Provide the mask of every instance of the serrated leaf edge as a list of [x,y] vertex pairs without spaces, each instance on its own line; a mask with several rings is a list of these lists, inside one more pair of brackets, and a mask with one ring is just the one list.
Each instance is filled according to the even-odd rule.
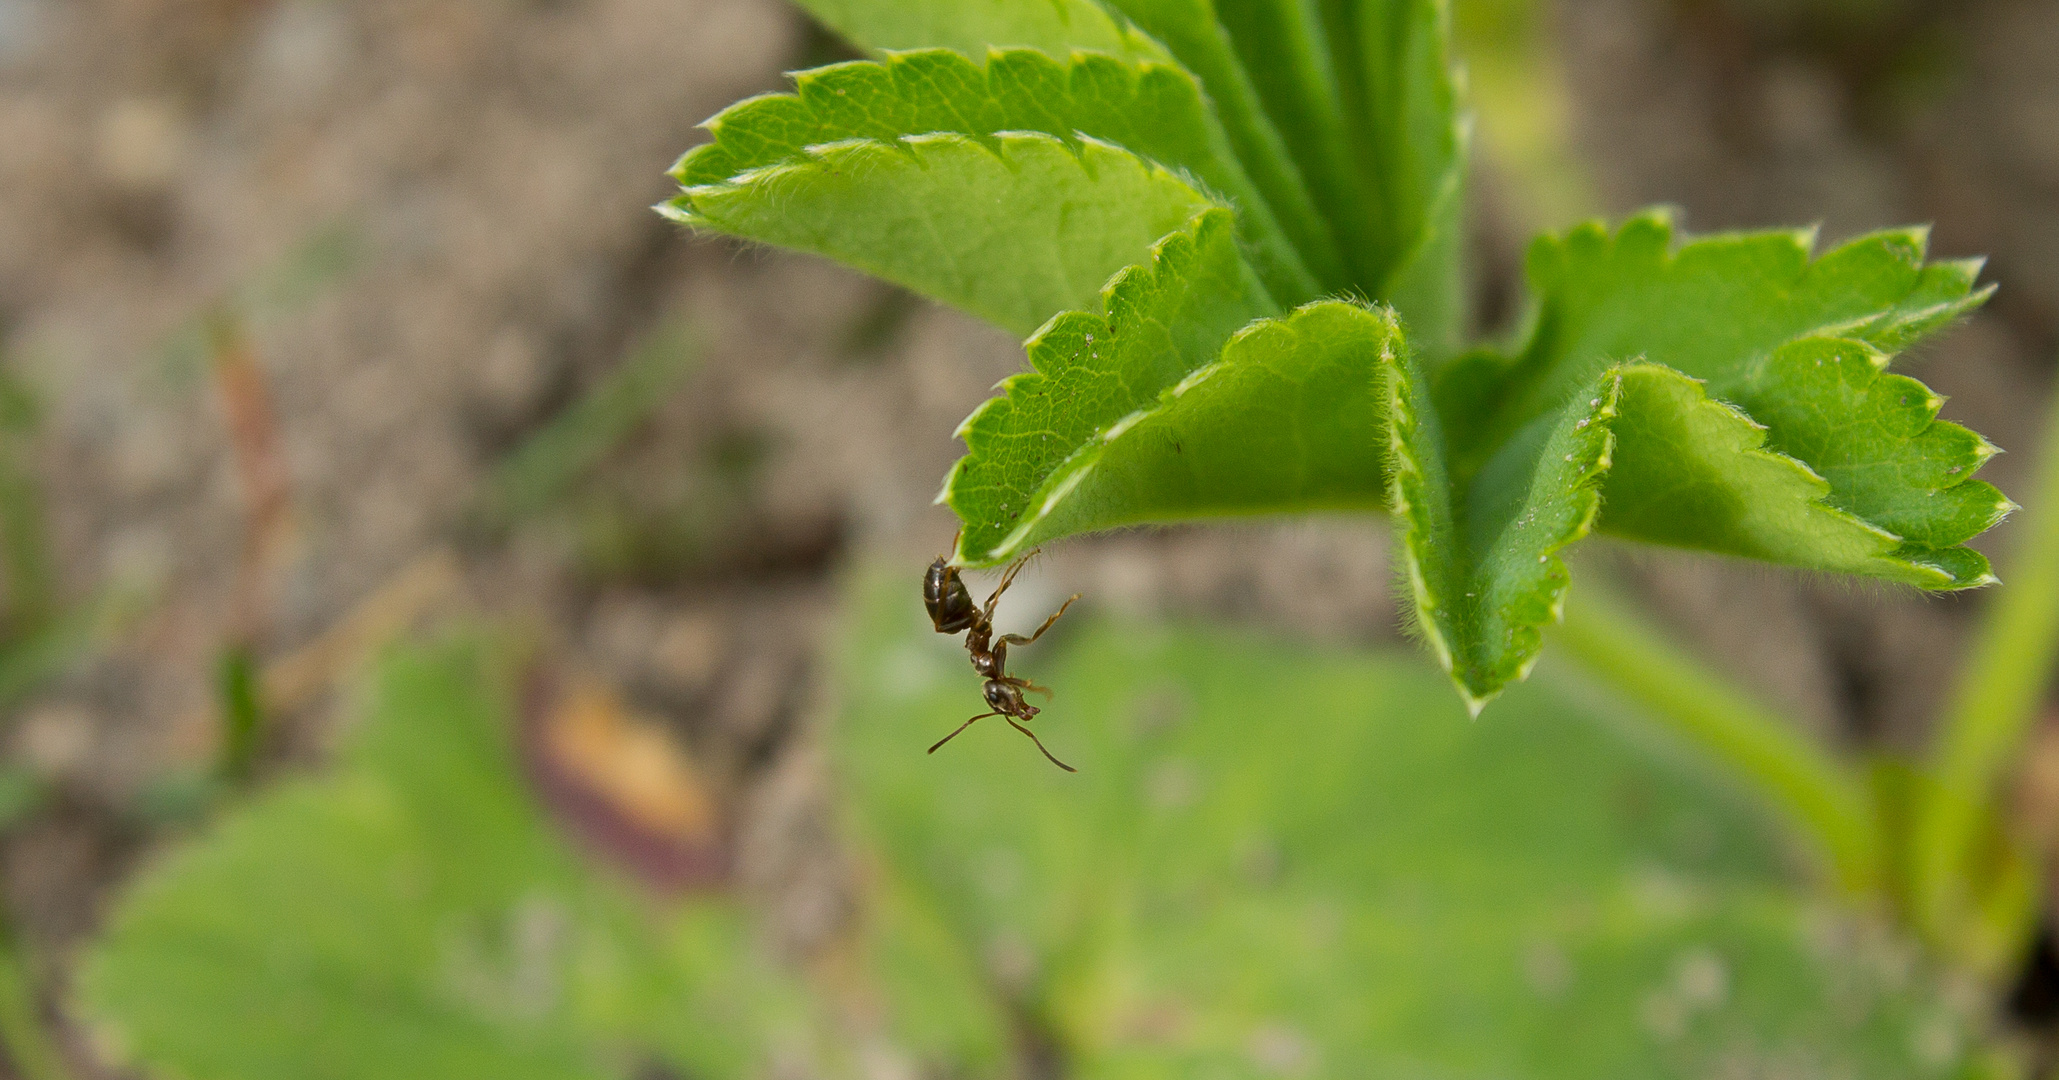
[[[1414,607],[1415,626],[1475,716],[1510,684],[1526,680],[1543,652],[1542,627],[1562,621],[1564,596],[1571,583],[1561,553],[1572,544],[1594,533],[1607,495],[1607,475],[1612,466],[1615,443],[1613,423],[1621,414],[1622,377],[1641,367],[1665,372],[1694,384],[1700,395],[1695,407],[1717,409],[1755,434],[1759,444],[1742,451],[1792,473],[1810,490],[1809,509],[1876,537],[1881,549],[1873,558],[1927,575],[1936,583],[1929,588],[1964,588],[1993,583],[1993,575],[1961,584],[1946,568],[1910,555],[1898,535],[1825,501],[1832,485],[1804,461],[1764,446],[1767,428],[1738,406],[1707,394],[1706,381],[1688,377],[1663,365],[1634,361],[1613,366],[1603,373],[1582,426],[1595,425],[1603,436],[1594,442],[1571,496],[1585,503],[1575,520],[1546,544],[1539,557],[1546,569],[1535,589],[1503,603],[1513,636],[1507,650],[1518,659],[1513,677],[1493,687],[1471,685],[1459,669],[1458,656],[1438,616],[1448,603],[1435,595],[1426,564],[1434,557],[1428,533],[1412,510],[1422,499],[1421,484],[1428,482],[1427,469],[1408,451],[1407,426],[1420,422],[1399,378],[1389,382],[1390,508],[1403,527],[1400,547]],[[1474,578],[1473,552],[1462,552],[1461,580]],[[1531,615],[1519,614],[1522,607],[1533,608]]]
[[[1256,319],[1239,329],[1223,344],[1217,359],[1193,370],[1149,404],[1133,410],[1088,438],[1081,446],[1055,466],[1050,475],[1029,498],[1034,509],[994,547],[975,560],[961,549],[953,555],[955,565],[990,566],[1015,556],[1040,524],[1091,474],[1108,447],[1144,421],[1170,407],[1183,396],[1238,364],[1233,352],[1242,341],[1288,325],[1306,313],[1334,305],[1348,306],[1374,315],[1397,330],[1368,374],[1376,380],[1392,352],[1392,342],[1398,338],[1399,321],[1391,309],[1346,299],[1323,299],[1304,304],[1288,313]],[[944,504],[959,470],[955,465],[936,501]],[[977,410],[959,429],[960,438],[978,414]]]
[[[1596,383],[1587,413],[1576,425],[1581,430],[1592,429],[1576,483],[1567,493],[1579,508],[1576,517],[1540,550],[1541,579],[1528,592],[1501,605],[1511,617],[1509,652],[1517,658],[1513,676],[1493,686],[1475,686],[1468,682],[1436,613],[1448,606],[1434,595],[1427,567],[1432,554],[1430,538],[1412,509],[1422,501],[1409,490],[1428,482],[1426,466],[1408,451],[1407,426],[1422,422],[1406,395],[1405,379],[1389,379],[1390,431],[1390,505],[1401,526],[1401,552],[1415,607],[1415,626],[1451,679],[1471,715],[1475,717],[1510,684],[1526,680],[1543,651],[1542,627],[1562,620],[1564,595],[1571,579],[1560,552],[1592,533],[1603,503],[1605,477],[1613,462],[1615,438],[1611,424],[1619,414],[1622,375],[1628,364],[1606,370]],[[1463,580],[1476,575],[1472,555],[1460,543],[1456,552]],[[1447,495],[1455,504],[1458,491],[1447,491]],[[1454,597],[1453,605],[1463,604],[1467,597]]]
[[[948,472],[933,503],[948,506],[956,484],[981,451],[968,438],[980,421],[1005,401],[1010,403],[1034,381],[1051,377],[1034,364],[1048,335],[1064,321],[1084,314],[1110,324],[1111,313],[1131,311],[1133,306],[1117,301],[1124,292],[1150,289],[1176,247],[1193,245],[1209,214],[1229,214],[1228,208],[1210,207],[1197,213],[1181,227],[1154,243],[1146,261],[1123,268],[1111,276],[1101,290],[1102,301],[1100,314],[1069,310],[1056,313],[1025,340],[1024,349],[1033,366],[1004,378],[993,388],[999,392],[984,401],[956,427],[952,435],[969,447]],[[1043,520],[1085,475],[1069,472],[1080,455],[1109,437],[1109,433],[1126,431],[1172,396],[1183,394],[1194,382],[1196,375],[1221,362],[1219,349],[1218,360],[1196,368],[1159,395],[1158,402],[1132,411],[1089,438],[1059,462],[1030,495],[1030,504],[1037,508],[987,552],[976,556],[966,551],[963,530],[951,557],[954,565],[979,567],[1003,561],[1035,522]],[[1072,476],[1064,490],[1051,497],[1053,486]],[[1121,336],[1120,326],[1107,331],[1109,338]],[[1249,325],[1230,337],[1234,341]]]
[[1214,164],[1222,173],[1213,180],[1199,175],[1186,163],[1162,161],[1139,150],[1073,128],[1063,132],[1010,128],[974,132],[967,126],[903,132],[895,141],[929,135],[956,134],[987,144],[1010,135],[1048,135],[1068,144],[1087,141],[1123,149],[1172,173],[1211,201],[1231,206],[1238,214],[1240,240],[1271,288],[1289,295],[1313,296],[1321,290],[1305,259],[1284,230],[1277,213],[1235,153],[1198,78],[1170,58],[1130,59],[1097,50],[1074,49],[1062,59],[1036,49],[991,47],[978,60],[951,49],[887,50],[876,60],[845,61],[790,74],[798,84],[794,91],[763,93],[734,103],[698,125],[711,133],[712,140],[683,152],[667,172],[684,187],[682,194],[655,208],[671,220],[693,224],[682,197],[697,190],[750,182],[754,172],[783,163],[797,163],[812,152],[846,142],[887,141],[867,135],[808,144],[762,163],[734,170],[720,182],[686,183],[693,159],[734,151],[723,139],[724,126],[769,102],[789,101],[819,117],[805,91],[810,81],[831,79],[842,69],[873,68],[894,79],[896,63],[936,56],[951,57],[984,80],[992,80],[995,64],[1033,57],[1050,64],[1068,84],[1077,70],[1089,63],[1106,62],[1132,72],[1137,83],[1168,74],[1184,81],[1194,94],[1193,106],[1210,126],[1203,134],[1214,144]]
[[[1937,415],[1946,398],[1919,380],[1891,371],[1895,355],[1865,339],[1827,332],[1809,334],[1788,341],[1748,365],[1740,375],[1740,382],[1754,378],[1786,350],[1809,343],[1833,344],[1856,350],[1871,369],[1869,380],[1902,379],[1922,392],[1922,399],[1904,401],[1899,408],[1909,415],[1923,414],[1924,422],[1894,444],[1898,452],[1914,447],[1928,431],[1940,425],[1974,439],[1972,454],[1960,463],[1952,481],[1929,490],[1936,495],[1978,481],[1978,472],[2003,450],[1978,432]],[[1940,565],[1914,556],[1897,554],[1896,561],[1937,570],[1947,580],[1936,585],[1918,586],[1936,591],[1956,591],[1999,583],[1991,570],[1963,581]],[[1916,542],[1859,512],[1837,507],[1833,507],[1896,540],[1905,552],[1963,550],[1979,555],[1963,541],[1942,548]],[[2020,506],[1995,489],[1997,503],[1973,536],[1977,536],[1998,525]],[[1827,487],[1823,499],[1827,505],[1836,488],[1808,461],[1775,449],[1767,451],[1797,461]],[[1727,401],[1720,391],[1712,397],[1724,401],[1770,436],[1770,428],[1751,413],[1750,405]],[[1960,309],[1983,298],[1984,294],[1919,310],[1918,314],[1949,308]],[[1876,321],[1863,319],[1857,326]],[[1896,326],[1910,320],[1898,320]]]
[[953,132],[933,132],[905,135],[892,140],[852,138],[805,146],[801,157],[743,171],[723,181],[683,188],[680,193],[651,208],[672,221],[698,229],[717,228],[692,208],[694,199],[701,196],[774,185],[788,177],[836,169],[841,159],[876,149],[902,155],[920,163],[919,151],[931,146],[962,144],[978,147],[1007,165],[1005,150],[1010,141],[1043,141],[1065,149],[1089,179],[1094,179],[1094,171],[1083,155],[1087,147],[1120,154],[1139,162],[1146,174],[1171,180],[1189,188],[1203,201],[1226,210],[1232,210],[1221,198],[1182,170],[1172,169],[1119,145],[1082,135],[1070,142],[1040,131],[998,131],[988,140]]

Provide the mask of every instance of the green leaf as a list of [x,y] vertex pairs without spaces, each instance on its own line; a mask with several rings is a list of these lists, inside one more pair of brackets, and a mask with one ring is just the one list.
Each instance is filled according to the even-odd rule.
[[[1190,48],[1177,59],[1200,79],[1234,149],[1273,214],[1324,292],[1345,287],[1342,256],[1280,139],[1262,113],[1248,80],[1222,41],[1211,39],[1207,30],[1188,31],[1179,20],[1188,10],[1159,10],[1153,3],[1102,5],[1085,0],[805,0],[802,6],[853,41],[876,50],[947,48],[978,60],[991,48],[1028,47],[1062,59],[1077,51],[1103,52],[1130,61],[1171,61],[1182,42]],[[1176,34],[1173,51],[1109,8],[1119,9],[1151,28]],[[1205,8],[1207,0],[1172,0],[1175,4],[1199,2]],[[1283,292],[1286,303],[1304,297]]]
[[[1332,510],[1376,511],[1384,507],[1381,446],[1366,434],[1379,430],[1381,402],[1377,387],[1383,367],[1401,349],[1401,334],[1392,313],[1336,300],[1304,306],[1286,317],[1258,321],[1238,332],[1223,349],[1221,359],[1192,373],[1150,403],[1096,432],[1052,471],[1025,503],[1030,509],[994,548],[966,560],[978,565],[1004,561],[1048,539],[1128,524],[1166,522],[1192,518]],[[972,443],[962,481],[977,480],[991,461],[1010,459],[1012,448],[992,442]]]
[[1285,137],[1265,111],[1250,71],[1240,60],[1229,34],[1223,28],[1212,0],[1111,0],[1111,4],[1166,46],[1177,60],[1199,78],[1235,149],[1326,292],[1366,291],[1353,275],[1349,254],[1351,241],[1325,213]]
[[[1985,560],[1969,549],[1929,548],[1865,520],[1836,500],[1833,485],[1802,462],[1767,445],[1768,430],[1734,405],[1711,399],[1700,382],[1657,364],[1636,363],[1605,371],[1593,388],[1514,438],[1470,483],[1454,484],[1418,369],[1410,368],[1390,404],[1395,452],[1394,500],[1420,629],[1475,711],[1509,683],[1525,677],[1541,649],[1541,626],[1557,621],[1568,578],[1557,552],[1597,528],[1626,538],[1822,570],[1861,574],[1931,589],[1970,587],[1991,581]],[[1775,352],[1768,368],[1789,373],[1843,346],[1866,372],[1875,371],[1853,344],[1807,338]],[[1886,461],[1884,469],[1925,466],[1920,443],[1909,443],[1906,462]],[[1903,493],[1888,487],[1881,496],[1907,505]],[[1941,512],[1957,505],[1948,497],[1931,501]],[[1979,508],[1990,519],[2001,512],[1991,501]],[[1866,452],[1846,447],[1837,453],[1858,460]],[[1884,468],[1880,463],[1857,461],[1853,469]],[[1965,486],[1935,489],[1950,496]]]
[[[905,952],[883,1007],[905,1044],[925,1017],[963,1013],[968,955],[994,1042],[1010,1038],[1007,1016],[1054,1048],[1080,1077],[1443,1076],[1541,1080],[1722,1075],[1724,1069],[1880,1077],[1954,1077],[1971,1029],[1928,978],[1899,961],[1907,947],[1799,898],[1758,822],[1701,773],[1534,685],[1510,694],[1491,722],[1467,724],[1432,670],[1397,654],[1311,649],[1242,634],[1084,619],[1009,659],[1058,695],[1034,726],[1078,774],[1059,774],[1014,731],[978,724],[931,757],[922,748],[982,706],[961,649],[930,630],[901,575],[867,579],[844,668],[846,713],[833,728],[835,761],[870,868],[891,886],[874,897],[867,918],[896,918],[903,902],[958,947],[936,949],[935,979],[917,977]],[[1008,1075],[984,1063],[939,1074]]]
[[569,1036],[556,1009],[525,1010],[498,1003],[472,1003],[430,979],[438,952],[437,921],[414,911],[413,883],[425,870],[411,848],[410,825],[384,793],[366,786],[325,790],[298,785],[268,797],[260,814],[233,822],[210,847],[187,852],[131,899],[87,969],[83,991],[90,1008],[109,1019],[112,1040],[126,1056],[186,1075],[250,1080],[289,1075],[432,1077],[487,1075],[527,1078],[608,1077]]
[[1344,250],[1357,293],[1394,304],[1418,349],[1441,357],[1455,348],[1464,317],[1458,257],[1463,241],[1460,219],[1466,137],[1449,50],[1449,12],[1436,0],[1254,0],[1217,9],[1241,61]]
[[1466,315],[1460,262],[1465,240],[1462,213],[1470,126],[1459,103],[1458,73],[1450,52],[1450,14],[1447,0],[1322,0],[1336,23],[1333,32],[1339,67],[1356,75],[1341,81],[1361,172],[1371,179],[1377,194],[1372,215],[1381,254],[1377,295],[1400,310],[1412,339],[1426,355],[1442,358],[1456,348]]
[[754,1075],[773,1033],[791,1021],[790,991],[768,978],[738,917],[720,900],[698,900],[659,916],[587,875],[528,797],[509,742],[507,669],[474,643],[391,659],[381,667],[370,707],[336,777],[288,782],[259,796],[206,835],[166,854],[125,895],[82,969],[79,994],[109,1046],[162,1075],[241,1080],[296,1076],[362,1080],[480,1076],[566,1080],[623,1077],[640,1050],[710,1077]]
[[854,140],[809,148],[804,158],[687,189],[664,209],[688,225],[827,256],[923,293],[1026,335],[1059,310],[1096,307],[1101,287],[1116,270],[1146,260],[1152,244],[1215,203],[1175,175],[1120,148],[1085,138],[1073,145],[1041,133],[1004,132],[984,141],[949,133],[914,135],[894,141]]
[[[1108,0],[1120,18],[1037,3],[1011,8],[1035,46],[978,62],[933,52],[807,74],[797,95],[750,101],[715,120],[716,142],[683,158],[677,215],[706,227],[832,255],[1023,331],[1058,312],[1028,345],[1032,367],[960,428],[968,448],[941,495],[965,523],[956,559],[990,566],[1054,538],[1115,526],[1235,514],[1374,507],[1384,495],[1399,512],[1418,625],[1475,708],[1529,670],[1568,583],[1560,549],[1592,532],[1947,590],[1992,582],[1985,558],[1963,545],[2013,507],[1975,474],[1995,448],[1937,416],[1937,395],[1887,370],[1890,355],[1984,300],[1975,261],[1926,264],[1922,230],[1873,233],[1814,258],[1810,233],[1728,234],[1678,242],[1663,212],[1540,239],[1529,256],[1536,314],[1518,350],[1452,356],[1464,314],[1458,257],[1466,137],[1443,0]],[[940,45],[983,56],[998,9],[977,3],[954,12],[923,4],[901,22],[866,3],[836,9],[871,44]],[[1280,313],[1310,290],[1283,269],[1289,243],[1320,286],[1387,303],[1384,311],[1327,301]],[[1133,62],[1072,52],[1114,34]],[[1092,273],[1116,273],[1103,293]],[[1244,216],[1222,215],[1216,193]]]
[[1866,236],[1811,262],[1806,237],[1783,232],[1704,238],[1674,251],[1666,219],[1646,214],[1613,234],[1589,225],[1534,249],[1531,272],[1542,302],[1530,344],[1511,361],[1482,352],[1450,365],[1430,393],[1413,367],[1393,390],[1394,492],[1420,627],[1474,708],[1526,673],[1538,654],[1541,625],[1556,620],[1567,580],[1556,551],[1596,528],[1632,539],[1946,590],[1992,582],[1985,558],[1960,544],[2005,516],[2013,505],[1973,474],[1995,449],[1978,435],[1935,418],[1941,399],[1915,381],[1885,372],[1889,357],[1876,344],[1902,346],[1978,302],[1971,263],[1922,264],[1921,235],[1906,231]]
[[943,497],[965,524],[957,557],[974,566],[1003,562],[1048,539],[1130,523],[1328,508],[1379,509],[1383,503],[1380,428],[1379,372],[1400,348],[1400,332],[1391,314],[1340,301],[1317,302],[1282,318],[1261,318],[1273,310],[1236,255],[1225,215],[1217,210],[1162,242],[1150,266],[1127,269],[1108,285],[1105,317],[1072,311],[1055,319],[1027,344],[1034,370],[1015,376],[959,430],[969,449],[946,481]]
[[1134,61],[1166,61],[1171,59],[1162,46],[1093,0],[861,0],[800,0],[800,6],[850,41],[871,50],[951,49],[972,58],[984,57],[990,47],[1026,46],[1062,58],[1077,50],[1095,51]]
[[1622,406],[1623,374],[1606,372],[1584,400],[1571,401],[1551,425],[1532,429],[1539,439],[1521,444],[1527,452],[1502,457],[1479,484],[1460,487],[1452,481],[1440,422],[1419,364],[1411,358],[1403,363],[1388,389],[1391,458],[1390,503],[1401,524],[1399,542],[1414,601],[1415,625],[1475,714],[1508,684],[1526,677],[1541,649],[1541,626],[1557,619],[1569,576],[1558,552],[1591,531],[1601,504],[1600,479],[1610,468],[1615,441],[1610,429]]
[[1996,525],[2014,506],[1994,486],[1971,477],[1998,450],[1985,438],[1961,426],[1935,419],[1944,400],[1915,379],[1885,373],[1890,357],[1862,340],[1819,338],[1799,341],[1779,349],[1726,386],[1723,394],[1769,428],[1769,447],[1807,463],[1830,483],[1829,503],[1898,535],[1914,547],[1946,550]]
[[1025,344],[1033,370],[1006,379],[1000,396],[989,400],[960,427],[969,450],[947,477],[943,497],[966,524],[959,545],[959,557],[981,564],[1003,561],[1023,546],[1031,531],[1047,537],[1055,534],[1040,525],[1064,499],[1059,474],[1076,475],[1069,461],[1092,456],[1109,433],[1133,413],[1154,406],[1184,378],[1216,360],[1226,339],[1252,318],[1276,310],[1237,253],[1227,212],[1213,211],[1159,243],[1148,266],[1133,267],[1115,276],[1104,291],[1103,315],[1074,311],[1057,316]]
[[1831,503],[1832,486],[1799,460],[1767,448],[1767,430],[1734,406],[1710,399],[1701,384],[1669,369],[1640,363],[1623,368],[1624,392],[1620,418],[1613,423],[1618,445],[1606,487],[1602,529],[1636,539],[1811,568],[1870,575],[1930,589],[1964,586],[1947,568],[1917,560],[1897,536]]
[[1218,6],[1214,12],[1254,90],[1344,252],[1347,272],[1360,291],[1370,295],[1384,276],[1377,267],[1381,250],[1374,230],[1381,217],[1369,178],[1360,170],[1334,70],[1321,14],[1307,0],[1245,0]]
[[1858,238],[1811,260],[1812,233],[1788,231],[1712,235],[1677,244],[1668,214],[1657,210],[1631,218],[1613,233],[1595,222],[1561,236],[1540,238],[1529,253],[1528,273],[1539,307],[1528,343],[1499,369],[1495,394],[1469,404],[1468,432],[1454,432],[1455,450],[1476,462],[1537,416],[1549,413],[1613,363],[1641,358],[1710,382],[1712,394],[1725,398],[1773,349],[1802,337],[1840,335],[1894,352],[1983,301],[1992,290],[1972,291],[1978,261],[1924,264],[1926,236],[1920,228],[1881,232]]
[[980,64],[947,49],[888,54],[883,61],[840,64],[797,74],[797,93],[754,97],[725,110],[706,124],[715,140],[684,155],[673,173],[684,187],[717,184],[748,171],[804,160],[807,147],[859,138],[888,142],[910,135],[950,132],[987,140],[1001,131],[1039,131],[1074,144],[1082,136],[1121,146],[1168,168],[1183,171],[1235,206],[1254,264],[1275,296],[1290,304],[1313,298],[1319,288],[1236,157],[1192,77],[1174,64],[1080,53],[1064,63],[1027,48],[984,53]]

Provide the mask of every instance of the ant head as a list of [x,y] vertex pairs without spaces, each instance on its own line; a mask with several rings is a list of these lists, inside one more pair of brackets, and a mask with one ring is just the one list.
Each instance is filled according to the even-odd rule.
[[1025,701],[1018,686],[995,679],[989,679],[984,685],[984,696],[989,707],[998,712],[1018,718],[1027,719],[1034,716],[1039,710]]
[[925,573],[923,586],[924,602],[936,632],[952,634],[971,628],[978,620],[979,611],[964,584],[957,568],[949,565],[944,556],[938,556]]

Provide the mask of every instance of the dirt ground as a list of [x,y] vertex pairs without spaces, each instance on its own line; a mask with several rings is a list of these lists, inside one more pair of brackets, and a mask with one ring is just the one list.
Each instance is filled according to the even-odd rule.
[[[0,839],[6,914],[40,957],[60,958],[92,928],[112,889],[168,826],[144,811],[166,774],[205,768],[218,743],[216,672],[225,649],[248,642],[280,696],[264,768],[289,770],[320,761],[361,643],[380,631],[466,611],[522,620],[677,730],[738,820],[739,885],[767,905],[783,947],[802,955],[834,931],[847,905],[810,726],[825,714],[840,570],[859,554],[907,565],[910,588],[954,525],[930,500],[958,448],[949,433],[1022,358],[1006,335],[821,262],[684,237],[649,211],[701,118],[839,49],[773,0],[0,0],[0,308],[6,357],[44,404],[36,468],[46,488],[65,598],[133,597],[102,649],[17,710],[3,745],[57,786],[56,802]],[[2059,6],[2052,0],[1562,0],[1550,19],[1572,103],[1572,133],[1601,211],[1673,202],[1694,230],[1821,221],[1825,238],[1928,220],[1938,255],[1987,254],[1997,300],[1909,365],[1951,400],[1944,412],[2012,450],[2035,444],[2059,339]],[[1915,748],[1947,685],[1977,596],[1934,597],[1641,551],[1591,561],[1622,561],[1679,632],[1830,737]],[[1325,639],[1394,639],[1391,573],[1380,523],[1340,520],[1129,533],[1068,544],[1042,563],[1018,611],[1074,589],[1112,607],[1224,617]],[[696,344],[684,387],[603,464],[582,517],[547,516],[498,531],[471,527],[482,489],[504,456],[660,328],[680,325]],[[1485,182],[1478,216],[1488,309],[1518,264],[1523,232]],[[2029,454],[2000,457],[1987,474],[2008,492],[2024,489]],[[2007,525],[1979,542],[2006,570]]]

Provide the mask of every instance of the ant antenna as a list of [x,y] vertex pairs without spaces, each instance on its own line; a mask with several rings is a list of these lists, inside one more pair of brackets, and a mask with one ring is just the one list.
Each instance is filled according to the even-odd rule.
[[992,711],[974,716],[967,720],[956,729],[931,746],[927,752],[931,754],[955,737],[979,719],[995,715],[1002,715]]
[[1059,760],[1045,747],[1034,733],[1011,717],[1005,717],[1013,727],[1031,739],[1048,760],[1062,769],[1070,773],[1076,773],[1077,770]]

